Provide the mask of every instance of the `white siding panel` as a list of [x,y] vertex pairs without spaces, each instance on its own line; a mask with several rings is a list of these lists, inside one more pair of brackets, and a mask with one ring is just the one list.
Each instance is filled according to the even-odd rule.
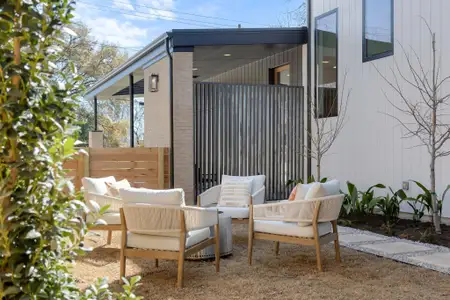
[[[394,0],[394,36],[395,42],[394,55],[362,64],[362,0],[314,0],[312,9],[314,18],[333,9],[338,8],[339,62],[339,88],[342,88],[344,74],[347,72],[347,88],[352,89],[349,100],[346,125],[335,144],[323,161],[322,176],[336,177],[343,182],[349,180],[362,189],[379,182],[389,185],[396,189],[400,188],[403,180],[416,179],[429,186],[429,160],[426,148],[416,147],[417,139],[402,139],[403,130],[396,120],[389,115],[406,120],[404,116],[389,103],[401,104],[401,100],[385,81],[379,73],[392,81],[397,67],[410,79],[409,70],[405,56],[405,52],[418,68],[416,53],[425,69],[431,68],[431,58],[430,35],[424,19],[436,34],[437,42],[441,63],[441,76],[450,76],[450,20],[445,12],[450,11],[450,0]],[[450,157],[438,160],[437,169],[437,187],[440,194],[450,181]],[[417,91],[400,79],[400,85],[408,97],[418,98]],[[444,216],[450,217],[450,194],[444,205]],[[414,195],[419,191],[412,183],[410,194]],[[450,93],[450,83],[445,86],[445,93]],[[446,147],[450,149],[450,142]],[[314,63],[314,51],[312,55]]]

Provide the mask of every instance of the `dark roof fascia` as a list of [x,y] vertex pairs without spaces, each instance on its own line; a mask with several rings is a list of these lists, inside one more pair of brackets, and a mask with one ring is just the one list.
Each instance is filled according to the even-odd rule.
[[275,44],[290,44],[297,45],[306,44],[308,39],[308,31],[307,27],[301,27],[299,28],[257,28],[247,29],[243,28],[229,29],[174,29],[170,32],[167,33],[171,40],[171,45],[174,50],[181,48],[189,49],[189,47],[202,46],[237,45]]

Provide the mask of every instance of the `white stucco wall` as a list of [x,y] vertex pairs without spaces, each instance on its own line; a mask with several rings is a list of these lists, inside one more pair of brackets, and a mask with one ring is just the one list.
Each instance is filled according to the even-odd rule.
[[[446,12],[450,11],[450,0],[394,0],[394,38],[396,42],[394,48],[394,55],[369,62],[362,63],[362,29],[363,0],[314,0],[312,9],[314,18],[333,9],[338,8],[338,33],[339,43],[338,48],[339,88],[342,88],[343,75],[348,71],[347,88],[351,89],[347,115],[348,119],[344,129],[323,162],[322,175],[341,179],[343,189],[345,181],[349,180],[361,189],[380,182],[391,186],[395,189],[401,188],[402,182],[412,178],[429,186],[429,156],[425,148],[413,147],[419,143],[416,139],[401,139],[404,131],[395,119],[386,114],[390,114],[402,120],[408,120],[388,102],[387,97],[396,104],[400,104],[400,99],[379,74],[377,69],[389,79],[393,79],[392,70],[395,60],[401,71],[408,75],[408,68],[401,45],[406,49],[407,54],[412,55],[414,50],[421,58],[425,69],[431,68],[431,51],[430,36],[427,28],[421,17],[425,19],[436,34],[438,48],[441,61],[441,73],[444,77],[450,75],[450,40],[447,36],[450,22]],[[438,161],[436,172],[438,193],[441,194],[443,190],[450,182],[450,156]],[[410,98],[419,97],[419,93],[403,81],[400,81],[401,87]],[[444,203],[444,216],[450,217],[450,194]],[[415,195],[419,190],[411,183],[410,195]],[[444,93],[450,93],[450,83],[443,88]],[[405,204],[403,208],[406,212],[410,208]],[[446,148],[450,150],[450,142]]]

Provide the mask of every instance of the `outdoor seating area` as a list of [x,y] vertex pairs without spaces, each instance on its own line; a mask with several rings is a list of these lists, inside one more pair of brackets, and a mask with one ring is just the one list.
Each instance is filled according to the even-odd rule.
[[[157,269],[153,260],[130,257],[127,261],[127,277],[142,275],[141,284],[135,292],[146,299],[164,300],[171,299],[183,300],[196,299],[202,300],[219,299],[354,299],[355,295],[361,300],[384,299],[446,299],[449,294],[448,275],[364,253],[343,247],[341,251],[342,265],[334,262],[334,248],[332,244],[325,244],[321,249],[325,268],[323,272],[317,272],[314,248],[284,243],[280,244],[280,255],[276,257],[273,251],[274,242],[268,241],[257,241],[253,248],[253,264],[248,266],[248,229],[246,224],[234,224],[233,229],[233,248],[232,255],[221,259],[219,273],[216,272],[212,261],[196,261],[186,260],[184,267],[185,284],[183,289],[176,288],[177,272],[177,264],[173,261],[160,261]],[[86,245],[94,248],[92,252],[78,259],[74,272],[80,287],[85,288],[97,278],[106,276],[113,290],[121,289],[118,275],[120,264],[120,248],[121,236],[119,232],[113,232],[112,245],[105,245],[105,237],[89,234],[86,238]]]
[[[335,180],[323,183],[298,184],[296,188],[296,201],[281,201],[277,203],[264,203],[265,175],[243,177],[223,175],[221,185],[214,187],[199,195],[197,206],[186,205],[184,191],[180,189],[158,190],[132,187],[126,179],[119,181],[113,176],[98,178],[83,177],[82,181],[85,200],[93,213],[87,215],[86,221],[93,224],[91,231],[101,230],[108,232],[107,245],[111,244],[113,231],[121,230],[120,253],[120,270],[118,278],[122,280],[126,275],[127,258],[144,258],[154,260],[157,269],[160,260],[176,260],[178,264],[177,287],[183,287],[185,258],[207,258],[207,252],[195,257],[195,254],[213,245],[214,251],[210,258],[215,258],[216,271],[220,272],[220,261],[221,255],[232,253],[231,223],[227,219],[235,220],[248,226],[248,264],[252,265],[253,246],[254,240],[267,240],[275,242],[275,255],[279,253],[280,243],[286,243],[315,246],[318,271],[322,271],[321,246],[333,240],[335,244],[335,258],[340,263],[340,256],[337,227],[337,221],[344,197],[339,191],[339,182]],[[227,237],[223,252],[220,247],[220,226]]]

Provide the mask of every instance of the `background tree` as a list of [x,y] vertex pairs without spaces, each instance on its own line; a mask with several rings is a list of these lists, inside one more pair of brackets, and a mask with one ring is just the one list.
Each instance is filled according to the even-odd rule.
[[[339,89],[341,92],[339,98],[337,92],[332,95],[330,103],[326,108],[321,107],[321,103],[317,100],[319,95],[323,94],[323,98],[325,98],[325,94],[320,91],[321,87],[317,87],[313,89],[311,105],[312,119],[313,124],[311,133],[309,133],[311,140],[311,149],[308,149],[306,145],[305,155],[309,154],[311,158],[315,160],[316,164],[316,172],[317,180],[321,180],[321,173],[322,161],[324,157],[329,151],[344,127],[347,117],[347,112],[348,102],[351,91],[350,89],[346,90],[347,71],[345,72],[342,85]],[[333,115],[333,111],[337,111],[337,116]]]
[[[293,27],[306,26],[307,24],[307,6],[306,1],[302,1],[302,3],[297,7],[282,14],[279,18],[279,25],[282,27]],[[292,1],[287,1],[290,2]]]
[[[442,204],[436,194],[436,174],[435,169],[437,160],[443,157],[450,155],[450,149],[446,148],[447,143],[450,138],[450,125],[448,119],[448,110],[450,93],[446,93],[443,89],[445,85],[449,80],[450,76],[442,76],[441,71],[441,62],[437,55],[436,40],[436,35],[431,29],[429,25],[425,22],[430,34],[430,43],[431,55],[430,68],[425,67],[423,61],[411,46],[411,56],[402,45],[400,45],[404,55],[408,71],[404,72],[399,66],[394,58],[394,67],[391,68],[393,80],[390,80],[377,69],[378,73],[392,89],[396,93],[398,101],[391,100],[386,96],[387,99],[394,108],[403,115],[403,119],[391,114],[387,114],[396,120],[402,127],[405,131],[404,138],[412,138],[418,141],[418,146],[426,147],[429,157],[430,162],[429,166],[430,186],[433,221],[436,233],[441,234],[439,210],[440,211]],[[403,91],[402,82],[408,87],[408,92]],[[411,95],[412,90],[415,94]]]
[[[128,53],[115,44],[97,41],[90,33],[90,29],[85,24],[78,22],[68,26],[76,35],[69,34],[63,32],[61,36],[62,40],[62,51],[58,54],[56,62],[59,71],[64,74],[73,63],[81,79],[69,92],[74,95],[78,95],[82,93],[84,89],[89,87],[94,84],[97,80],[109,73],[125,62],[128,57]],[[129,137],[128,132],[125,128],[129,118],[129,99],[103,99],[98,101],[99,129],[104,131],[104,139],[105,147],[122,147],[127,146]],[[81,129],[79,139],[87,144],[89,131],[94,131],[94,103],[93,99],[84,99],[80,98],[80,104],[77,110]],[[143,122],[143,115],[139,114],[135,118],[135,124],[139,124]],[[59,75],[56,80],[64,82],[65,78]],[[68,76],[64,76],[69,80]]]

